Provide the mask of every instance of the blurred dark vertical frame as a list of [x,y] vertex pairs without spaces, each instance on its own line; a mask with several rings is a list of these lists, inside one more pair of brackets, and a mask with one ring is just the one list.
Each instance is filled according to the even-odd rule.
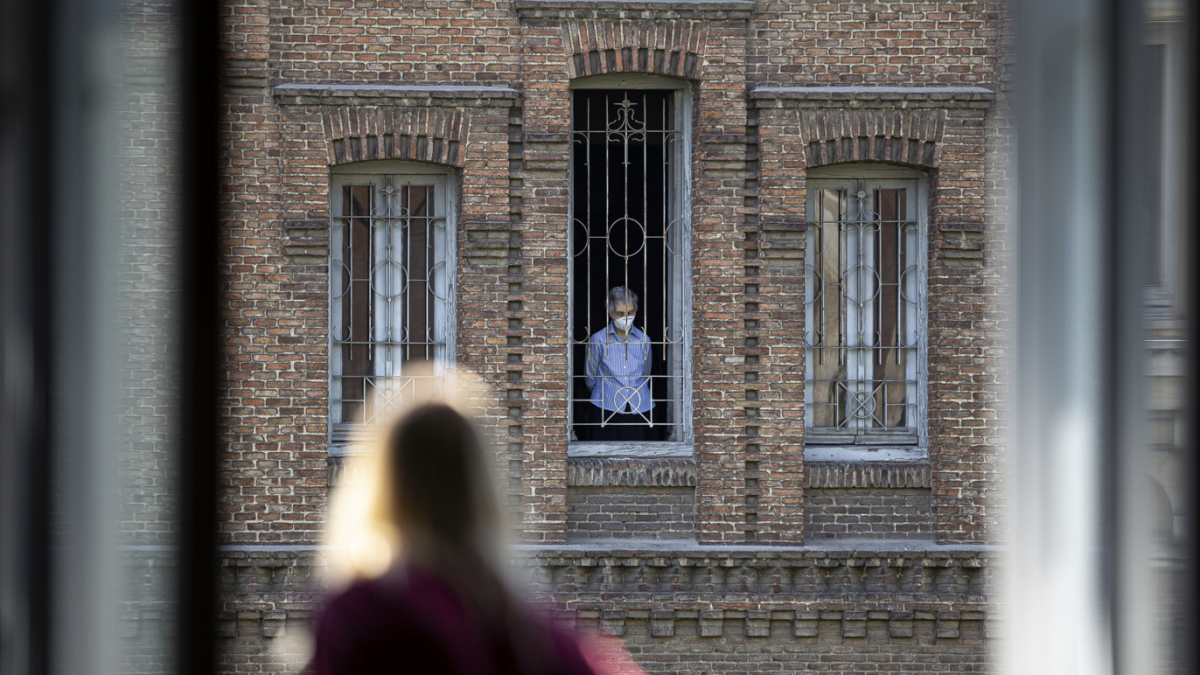
[[1184,139],[1187,161],[1184,183],[1191,188],[1186,191],[1184,230],[1187,253],[1192,264],[1186,267],[1188,300],[1188,350],[1186,418],[1189,422],[1183,446],[1188,462],[1188,498],[1186,538],[1186,552],[1183,596],[1179,602],[1186,609],[1180,631],[1185,672],[1200,673],[1200,622],[1200,616],[1195,610],[1200,604],[1200,580],[1195,573],[1200,567],[1200,355],[1196,352],[1200,341],[1200,264],[1195,263],[1200,260],[1200,195],[1194,187],[1200,179],[1200,168],[1196,165],[1200,154],[1200,136],[1195,127],[1195,120],[1200,113],[1200,17],[1200,9],[1194,1],[1187,5],[1185,35],[1186,91],[1185,102],[1189,135]]
[[32,3],[15,0],[0,0],[0,109],[0,346],[3,350],[0,360],[0,487],[0,673],[49,673],[50,631],[50,515],[48,500],[52,456],[50,374],[53,357],[50,337],[53,308],[51,289],[51,228],[30,226],[36,222],[49,223],[54,217],[52,193],[53,167],[50,154],[38,142],[50,137],[52,100],[51,74],[54,59],[52,34],[58,8],[54,2]]
[[[122,574],[118,546],[118,473],[119,326],[115,281],[122,266],[118,217],[120,37],[118,0],[0,0],[0,273],[0,675],[117,672]],[[179,445],[172,451],[179,460],[177,582],[167,603],[174,608],[174,668],[183,674],[215,671],[216,572],[218,392],[220,361],[218,322],[219,194],[219,4],[192,0],[176,3],[180,41],[174,79],[179,83],[181,116],[178,159],[181,176],[179,258],[181,273],[179,353]]]
[[[1011,673],[1124,673],[1197,672],[1194,623],[1181,644],[1172,646],[1170,633],[1182,622],[1195,622],[1195,580],[1186,601],[1151,564],[1153,522],[1148,475],[1145,295],[1151,272],[1147,190],[1150,80],[1146,52],[1146,6],[1136,0],[1017,1],[1017,47],[1016,93],[1017,179],[1014,412],[1011,548],[1005,615],[1010,619],[1006,667]],[[1185,578],[1196,570],[1196,409],[1199,402],[1194,326],[1187,349],[1191,395],[1183,418],[1189,423],[1185,452],[1191,467],[1185,493],[1191,501]],[[1189,260],[1188,320],[1198,316],[1194,255]],[[1196,247],[1194,195],[1183,224],[1187,245]],[[1195,178],[1195,134],[1165,142],[1189,144],[1187,175]],[[1185,3],[1191,28],[1186,45],[1195,60],[1195,3]],[[1195,118],[1195,74],[1192,70],[1186,118]]]
[[181,215],[182,297],[180,373],[181,377],[180,464],[181,474],[179,520],[180,527],[177,672],[183,675],[214,673],[217,607],[216,564],[218,509],[217,497],[219,420],[218,398],[221,367],[219,321],[220,180],[219,172],[221,104],[220,3],[203,0],[181,0],[181,156],[182,166]]

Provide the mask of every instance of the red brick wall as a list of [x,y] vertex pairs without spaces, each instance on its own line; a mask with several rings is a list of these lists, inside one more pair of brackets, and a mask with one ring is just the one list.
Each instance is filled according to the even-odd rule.
[[[240,541],[311,540],[319,528],[323,496],[327,325],[322,239],[330,165],[372,158],[417,158],[460,167],[459,361],[488,380],[499,395],[486,419],[502,450],[531,541],[564,541],[565,521],[567,111],[571,76],[624,70],[690,76],[695,93],[692,158],[693,390],[699,540],[710,542],[802,541],[802,234],[804,167],[856,159],[897,161],[930,172],[930,446],[939,541],[984,541],[991,520],[986,503],[993,413],[980,404],[987,381],[990,278],[980,252],[985,218],[984,159],[989,102],[980,96],[798,99],[752,91],[759,86],[878,84],[915,86],[995,84],[999,8],[993,4],[876,7],[851,3],[828,7],[774,5],[745,9],[645,11],[624,22],[601,10],[546,10],[449,2],[400,5],[288,3],[272,9],[250,2],[228,4],[230,76],[227,210],[230,376],[227,530]],[[521,97],[362,92],[350,97],[270,90],[280,84],[511,86]]]
[[575,487],[569,488],[567,496],[567,540],[623,539],[687,539],[695,537],[695,489],[683,487]]
[[809,489],[805,494],[805,530],[807,539],[931,539],[933,535],[933,521],[930,489],[863,490],[859,489]]
[[846,85],[850,84],[893,85],[994,85],[1000,56],[1002,2],[957,2],[930,4],[904,2],[890,3],[843,2],[817,4],[813,3],[757,3],[751,26],[750,48],[754,56],[751,80],[782,85]]

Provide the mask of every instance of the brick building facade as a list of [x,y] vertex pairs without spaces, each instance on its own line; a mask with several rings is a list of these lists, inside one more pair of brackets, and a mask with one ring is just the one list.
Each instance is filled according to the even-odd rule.
[[[339,435],[330,414],[338,404],[332,388],[335,277],[341,268],[342,176],[433,173],[447,195],[449,344],[456,366],[480,375],[495,394],[482,413],[521,524],[521,558],[544,597],[569,622],[620,636],[649,672],[982,672],[995,619],[990,592],[997,522],[1000,347],[1006,21],[999,2],[869,4],[704,0],[673,1],[545,0],[401,2],[234,0],[225,3],[226,111],[224,168],[227,383],[222,512],[224,672],[271,672],[294,669],[286,654],[311,617],[327,497],[357,446],[354,433]],[[573,440],[572,287],[577,281],[572,254],[574,97],[585,91],[676,91],[680,162],[671,168],[686,234],[680,272],[666,282],[681,294],[690,334],[683,344],[677,442],[613,451]],[[815,275],[811,175],[832,185],[860,180],[859,197],[901,179],[913,206],[911,247],[894,285],[912,334],[896,400],[850,392],[831,406],[901,405],[885,439],[846,426],[818,444],[812,422],[816,385],[806,387]],[[164,500],[130,504],[131,559],[148,588],[158,571],[153,545],[168,538]],[[131,637],[151,635],[160,609],[133,603],[127,621]],[[156,450],[145,446],[135,460],[153,466]]]

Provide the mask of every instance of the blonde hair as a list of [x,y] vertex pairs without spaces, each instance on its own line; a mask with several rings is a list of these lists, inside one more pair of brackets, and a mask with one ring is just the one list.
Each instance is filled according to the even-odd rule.
[[409,409],[391,424],[370,455],[355,468],[332,502],[328,534],[328,583],[334,590],[359,579],[369,579],[393,572],[402,574],[407,565],[418,564],[445,581],[478,619],[483,629],[495,637],[507,636],[525,672],[546,672],[554,661],[552,642],[513,593],[498,558],[502,523],[482,436],[458,406],[446,401],[427,401]]
[[[377,577],[408,560],[433,558],[449,544],[459,551],[465,547],[490,561],[498,552],[501,536],[501,525],[490,464],[481,435],[471,421],[473,405],[490,400],[488,389],[480,377],[460,369],[452,378],[437,379],[445,385],[439,390],[425,388],[420,398],[410,400],[381,425],[365,453],[347,459],[342,467],[340,484],[331,491],[325,541],[326,582],[334,590],[357,580]],[[414,372],[411,367],[405,371],[416,380],[434,381],[432,369]],[[442,491],[431,493],[424,489],[436,482]],[[451,500],[451,491],[460,496]],[[436,428],[437,434],[425,433]]]

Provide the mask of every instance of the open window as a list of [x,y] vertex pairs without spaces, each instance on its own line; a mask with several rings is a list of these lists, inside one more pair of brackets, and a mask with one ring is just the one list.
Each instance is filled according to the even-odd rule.
[[808,183],[805,312],[805,363],[806,445],[895,446],[923,446],[925,424],[926,246],[923,179],[911,171],[881,167],[848,166],[810,172]]
[[[570,455],[690,454],[690,301],[687,136],[690,97],[679,81],[645,76],[610,76],[586,85],[575,83],[572,101],[570,351],[571,383]],[[633,328],[623,334],[611,319],[614,288],[634,317]]]
[[330,335],[330,408],[331,452],[336,453],[369,436],[373,426],[414,398],[425,398],[445,387],[454,362],[454,311],[453,278],[454,244],[452,175],[437,168],[398,162],[380,162],[334,171],[331,198]]

